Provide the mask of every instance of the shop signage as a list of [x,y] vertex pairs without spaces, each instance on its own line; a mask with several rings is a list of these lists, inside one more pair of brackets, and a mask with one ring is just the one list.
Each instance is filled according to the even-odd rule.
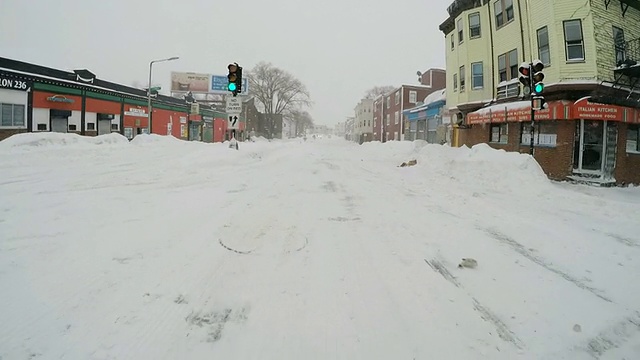
[[603,120],[629,122],[634,122],[635,118],[635,110],[631,108],[614,105],[606,104],[590,103],[587,98],[584,98],[575,102],[573,108],[573,118],[578,119]]
[[125,111],[124,114],[128,116],[143,117],[147,117],[148,115],[145,111],[145,109],[139,108],[129,108],[128,111]]
[[59,95],[55,95],[53,96],[47,97],[46,100],[51,102],[66,103],[72,103],[76,100],[68,98],[64,97],[66,96]]
[[[467,114],[466,120],[467,124],[497,123],[506,122],[523,122],[530,121],[531,117],[531,108],[528,101],[516,103],[511,103],[494,105],[488,108]],[[560,102],[549,102],[546,109],[535,111],[535,121],[541,120],[566,119],[566,111],[564,111],[564,105]]]
[[23,91],[27,91],[30,87],[30,83],[26,81],[0,76],[0,88],[10,89]]

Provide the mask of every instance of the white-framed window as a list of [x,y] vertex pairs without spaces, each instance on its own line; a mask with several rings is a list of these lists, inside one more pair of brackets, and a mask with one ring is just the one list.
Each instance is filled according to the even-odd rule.
[[457,75],[455,72],[453,75],[453,91],[455,92],[457,91],[458,85]]
[[498,143],[505,144],[508,142],[508,123],[503,123],[501,124],[491,124],[490,129],[490,142],[494,143]]
[[25,105],[4,103],[0,103],[0,127],[5,128],[26,128],[26,120]]
[[454,34],[452,33],[450,37],[451,49],[452,52],[455,48]]
[[498,29],[510,22],[514,19],[514,15],[513,0],[499,0],[494,3],[494,11],[496,22],[496,28]]
[[409,92],[409,102],[413,104],[417,103],[417,91],[413,90],[412,90],[410,91]]
[[386,125],[389,125],[390,123],[390,115],[388,112],[386,115]]
[[640,125],[634,124],[630,124],[627,129],[626,152],[629,153],[633,153],[640,154]]
[[400,102],[400,91],[397,91],[395,94],[395,103],[397,106]]
[[613,32],[615,56],[615,60],[616,66],[626,59],[626,49],[625,38],[623,29],[615,26],[613,26]]
[[458,41],[460,43],[462,43],[464,39],[463,30],[463,20],[461,17],[457,22]]
[[460,66],[459,70],[460,84],[460,92],[463,92],[465,89],[465,66],[463,65],[464,66]]
[[547,25],[537,30],[538,54],[538,58],[542,63],[546,65],[550,64],[550,51],[548,31]]
[[399,122],[399,111],[396,111],[394,115],[394,124],[398,124]]
[[[555,147],[557,143],[557,123],[554,121],[546,121],[542,122],[537,122],[536,126],[534,130],[534,145],[539,146]],[[530,145],[531,136],[530,129],[530,122],[521,123],[521,145]]]
[[387,96],[386,99],[385,104],[387,109],[390,108],[390,96]]
[[471,64],[472,68],[472,89],[474,90],[483,88],[483,63],[481,62],[476,62]]
[[585,60],[585,53],[583,37],[582,31],[581,20],[578,19],[574,20],[563,21],[565,42],[566,60],[569,61],[580,61]]
[[469,39],[478,38],[481,36],[481,31],[480,16],[479,12],[474,12],[476,13],[469,14]]
[[519,66],[518,62],[517,49],[515,49],[507,53],[499,55],[498,59],[499,77],[499,82],[507,81],[519,77],[518,70]]

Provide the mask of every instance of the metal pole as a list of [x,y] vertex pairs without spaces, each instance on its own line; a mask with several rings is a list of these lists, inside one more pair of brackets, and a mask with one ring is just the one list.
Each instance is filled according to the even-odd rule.
[[529,77],[530,81],[529,82],[530,86],[531,110],[530,137],[531,135],[530,142],[530,149],[529,154],[534,157],[534,144],[535,122],[535,112],[534,108],[533,85],[533,63],[530,63]]
[[148,106],[147,110],[148,114],[148,133],[151,134],[151,116],[152,112],[151,105],[151,91],[152,71],[152,66],[154,62],[155,61],[151,61],[149,67],[149,75],[147,92],[148,102]]

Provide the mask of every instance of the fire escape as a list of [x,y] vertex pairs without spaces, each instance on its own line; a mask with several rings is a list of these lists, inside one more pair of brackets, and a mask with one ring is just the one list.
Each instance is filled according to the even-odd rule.
[[[592,96],[593,101],[601,103],[640,108],[640,38],[636,38],[628,41],[616,41],[616,66],[613,70],[613,81],[602,81],[601,86]],[[615,1],[620,3],[623,17],[630,6],[640,11],[640,0],[604,0],[606,9],[613,4],[610,4]]]

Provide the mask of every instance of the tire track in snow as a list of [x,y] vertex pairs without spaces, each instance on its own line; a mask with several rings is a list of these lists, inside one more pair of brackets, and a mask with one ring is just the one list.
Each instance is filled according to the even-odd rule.
[[478,227],[478,229],[483,231],[493,238],[506,245],[519,254],[536,264],[580,288],[589,292],[603,300],[610,303],[613,301],[601,293],[602,291],[589,286],[572,276],[554,267],[543,259],[533,254],[522,245],[510,237],[493,228],[488,228]]
[[458,288],[464,290],[467,296],[471,298],[475,310],[479,312],[482,319],[491,323],[495,327],[499,337],[505,341],[514,345],[519,349],[524,349],[524,344],[508,326],[491,310],[487,307],[483,305],[474,297],[465,290],[461,283],[457,280],[440,260],[434,259],[431,260],[423,259],[433,270],[441,275],[446,280]]

